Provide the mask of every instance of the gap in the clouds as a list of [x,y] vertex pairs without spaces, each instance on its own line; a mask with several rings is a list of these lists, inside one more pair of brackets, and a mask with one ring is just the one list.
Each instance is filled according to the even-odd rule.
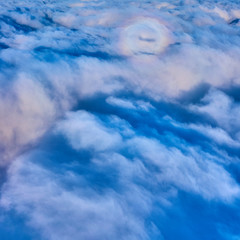
[[235,162],[230,163],[227,167],[227,169],[231,174],[231,175],[240,185],[240,164],[238,160]]
[[68,179],[63,177],[68,173],[72,173],[76,176],[83,177],[86,184],[85,187],[90,187],[101,193],[110,189],[119,189],[118,180],[118,173],[117,169],[105,167],[106,168],[97,168],[91,160],[95,155],[89,150],[74,150],[63,136],[55,133],[54,133],[44,138],[38,146],[38,150],[33,152],[31,156],[32,161],[39,165],[60,176],[63,175],[61,184],[65,185],[68,190],[78,187],[79,182],[74,180],[70,178]]
[[27,219],[22,215],[18,213],[17,213],[13,210],[9,210],[5,212],[1,207],[0,212],[0,234],[1,232],[0,239],[3,240],[24,240],[41,239],[35,230],[27,226]]
[[54,26],[55,25],[59,27],[60,25],[55,22],[54,21],[53,19],[49,14],[45,13],[43,19],[41,19],[42,21],[41,22],[46,26]]
[[121,57],[116,55],[116,56],[108,54],[107,52],[95,51],[88,51],[84,50],[79,47],[76,46],[75,48],[63,49],[63,50],[46,47],[42,46],[41,48],[41,46],[34,49],[34,50],[37,54],[41,53],[51,57],[52,53],[59,55],[64,55],[72,57],[88,57],[95,58],[103,60],[119,60],[123,59]]
[[2,188],[3,184],[7,181],[7,168],[5,167],[0,167],[0,195],[1,193]]
[[[158,139],[160,142],[164,142],[164,145],[178,148],[180,142],[187,147],[188,146],[196,146],[211,154],[222,157],[217,150],[212,146],[217,146],[215,141],[205,135],[204,132],[200,132],[193,129],[184,128],[180,125],[178,126],[172,123],[168,118],[163,118],[166,116],[170,116],[174,121],[186,123],[208,124],[215,127],[216,123],[212,119],[207,117],[204,115],[195,114],[189,111],[180,104],[162,101],[158,102],[155,102],[143,96],[137,96],[132,93],[121,95],[121,93],[116,96],[126,98],[132,101],[141,100],[152,103],[150,104],[157,109],[151,109],[147,111],[141,111],[113,106],[109,105],[106,101],[107,95],[102,94],[89,98],[82,99],[73,110],[75,111],[80,110],[84,110],[96,115],[105,122],[104,116],[109,116],[113,115],[128,122],[135,130],[140,135]],[[239,156],[240,153],[238,148],[231,147],[223,144],[219,144],[222,150],[226,151],[230,156]]]
[[186,92],[182,92],[180,96],[176,99],[182,104],[198,104],[201,100],[208,92],[211,86],[210,85],[206,83],[203,83]]
[[231,25],[235,25],[239,23],[240,21],[240,19],[238,18],[234,19],[228,23]]
[[[155,102],[143,96],[137,96],[132,93],[126,94],[125,92],[124,95],[118,94],[117,96],[121,98],[122,97],[131,101],[142,100],[150,103],[156,109],[150,109],[147,111],[143,111],[118,107],[110,105],[106,102],[107,96],[103,94],[98,95],[91,98],[82,99],[73,110],[75,111],[80,110],[84,110],[92,113],[100,118],[113,115],[125,120],[136,130],[138,134],[158,139],[167,146],[178,146],[180,140],[184,145],[199,146],[205,151],[218,156],[219,154],[211,145],[216,146],[215,142],[204,134],[198,131],[173,124],[166,116],[170,116],[175,122],[186,123],[207,124],[211,126],[216,127],[215,121],[207,116],[193,113],[188,111],[187,109],[180,104],[162,101],[158,102]],[[227,151],[229,155],[235,156],[239,156],[239,149],[222,144],[219,145],[223,150]]]
[[234,157],[238,157],[239,159],[240,155],[240,149],[237,145],[236,147],[232,146],[233,147],[225,145],[223,144],[224,145],[219,145],[219,148],[220,146],[222,150],[226,151],[228,155],[234,158]]
[[[15,66],[14,65],[7,62],[1,59],[0,60],[0,69],[1,73],[6,73],[6,75],[9,71],[10,72],[12,76],[13,75],[15,74],[13,70],[14,67],[17,67]],[[15,71],[17,70],[15,69],[14,69]]]
[[0,41],[0,50],[9,48],[9,46],[4,43],[1,43]]
[[178,198],[171,199],[171,207],[166,207],[162,215],[160,211],[160,216],[157,214],[152,216],[153,220],[155,219],[156,224],[160,230],[162,228],[162,233],[165,238],[169,240],[175,240],[177,235],[179,239],[192,239],[196,240],[209,239],[225,240],[226,238],[221,233],[220,228],[224,228],[223,232],[228,232],[234,235],[239,234],[240,228],[238,223],[240,222],[239,207],[236,205],[226,204],[215,201],[211,201],[205,200],[199,196],[182,191],[178,191]]
[[[61,60],[65,60],[61,55],[53,51],[52,52],[52,48],[44,47],[38,47],[33,50],[33,56],[38,60],[41,62],[54,63],[56,63]],[[72,59],[66,59],[67,60],[71,63],[72,61]]]
[[[97,94],[92,97],[81,99],[77,105],[73,108],[73,112],[81,109],[88,111],[107,115],[112,114],[122,116],[127,119],[136,116],[131,122],[133,126],[143,121],[143,123],[149,121],[149,123],[153,122],[157,119],[158,120],[167,115],[178,121],[185,123],[208,123],[215,124],[214,120],[207,118],[202,114],[197,114],[188,110],[180,104],[173,102],[164,101],[164,100],[159,101],[155,101],[151,99],[144,95],[135,94],[131,92],[119,92],[113,96],[121,99],[122,98],[131,101],[135,102],[136,101],[142,101],[150,104],[156,108],[156,111],[151,109],[147,111],[143,112],[132,109],[121,108],[109,105],[106,100],[110,95],[101,94]],[[146,119],[150,114],[154,119]],[[137,118],[140,117],[140,119]]]
[[161,102],[153,103],[153,106],[157,108],[156,109],[164,114],[169,116],[176,121],[182,123],[186,123],[186,124],[190,123],[201,124],[207,124],[213,127],[217,126],[217,125],[216,121],[209,116],[206,116],[206,114],[196,113],[191,111],[185,107],[186,106],[179,103],[175,103],[164,101]]
[[240,103],[240,85],[231,85],[230,87],[226,88],[221,88],[220,90],[222,91],[229,96],[234,100],[234,102]]
[[36,31],[36,28],[31,27],[31,26],[18,23],[12,18],[8,16],[4,15],[3,14],[0,18],[0,23],[1,21],[3,22],[11,27],[14,27],[16,31],[20,32],[27,33],[31,32]]

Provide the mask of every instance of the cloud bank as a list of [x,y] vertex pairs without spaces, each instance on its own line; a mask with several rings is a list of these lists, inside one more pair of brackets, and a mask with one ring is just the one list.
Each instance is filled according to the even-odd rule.
[[84,239],[88,240],[109,239],[139,240],[172,239],[240,239],[240,229],[238,225],[240,218],[239,200],[240,194],[239,178],[240,140],[240,67],[239,25],[240,11],[237,1],[205,1],[195,0],[173,1],[105,1],[101,0],[77,1],[73,0],[15,1],[0,2],[0,176],[1,183],[0,208],[0,239],[36,239],[57,240]]

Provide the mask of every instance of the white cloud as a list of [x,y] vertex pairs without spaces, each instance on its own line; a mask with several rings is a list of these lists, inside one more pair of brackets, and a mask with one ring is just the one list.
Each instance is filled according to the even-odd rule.
[[[26,218],[29,225],[41,232],[43,238],[52,240],[59,239],[125,239],[129,240],[152,239],[146,221],[154,221],[150,223],[159,240],[163,238],[153,219],[148,219],[157,204],[163,213],[166,206],[171,207],[171,200],[178,198],[178,191],[185,191],[189,196],[196,195],[204,201],[220,202],[226,206],[239,199],[239,186],[228,164],[233,168],[239,160],[240,122],[240,104],[224,91],[240,84],[240,56],[238,19],[240,15],[239,6],[233,1],[205,1],[191,0],[161,2],[157,0],[147,1],[115,1],[87,0],[57,1],[53,0],[35,1],[26,0],[22,1],[9,0],[0,3],[0,154],[0,167],[8,165],[9,169],[6,181],[1,191],[1,209],[12,209]],[[65,160],[63,170],[56,173],[37,158],[32,148],[44,148],[44,136],[55,138],[64,136],[67,144],[77,155],[84,151],[91,153],[89,174],[94,170],[114,178],[109,186],[101,187],[101,194],[84,173],[77,173],[77,168],[69,170],[66,166],[84,164],[78,158],[72,164]],[[179,97],[190,94],[203,83],[211,89],[201,100],[184,105]],[[50,154],[52,163],[60,168],[51,149],[40,149],[40,156],[44,158],[43,150]],[[84,110],[73,112],[80,105]],[[230,24],[234,19],[236,24]]]
[[74,149],[91,149],[94,151],[105,151],[118,148],[118,146],[122,144],[122,139],[120,135],[112,129],[106,127],[100,124],[97,119],[92,115],[84,111],[79,111],[75,113],[67,113],[67,119],[60,122],[57,127],[57,131],[59,131],[66,136],[68,140]]
[[[19,214],[28,215],[28,225],[41,231],[42,238],[47,239],[56,240],[60,238],[65,240],[72,239],[126,239],[131,240],[148,239],[144,227],[144,223],[131,211],[131,206],[126,203],[127,199],[123,196],[112,191],[100,194],[89,187],[81,178],[81,176],[75,176],[78,182],[78,188],[72,192],[59,182],[58,177],[65,178],[69,176],[57,176],[35,164],[30,162],[28,157],[25,156],[15,161],[12,165],[9,171],[9,181],[4,187],[5,191],[1,199],[1,206],[8,208],[14,208]],[[131,194],[132,200],[141,198],[140,193],[132,189]]]
[[[222,201],[231,201],[240,195],[240,189],[238,185],[228,172],[220,165],[221,159],[218,160],[218,157],[205,152],[195,147],[180,145],[177,147],[169,147],[160,142],[155,139],[144,137],[137,137],[137,134],[130,136],[124,141],[116,129],[116,126],[112,125],[114,123],[104,123],[92,115],[83,111],[73,113],[69,113],[66,120],[60,122],[57,128],[61,133],[65,135],[74,149],[89,149],[94,152],[101,151],[106,153],[111,152],[121,152],[121,150],[127,151],[133,154],[135,158],[139,158],[147,164],[153,164],[160,170],[155,173],[159,183],[163,182],[167,182],[174,185],[178,188],[196,193],[207,199],[218,199]],[[130,163],[121,166],[124,169],[128,169],[126,173],[132,168]],[[224,136],[222,141],[226,141],[232,145],[234,141]],[[126,162],[125,158],[120,157],[118,161]],[[110,155],[109,158],[116,158]],[[135,168],[137,172],[138,167]]]
[[172,147],[168,148],[153,139],[139,138],[135,138],[130,143],[138,152],[145,162],[150,161],[159,168],[159,172],[157,176],[159,182],[168,182],[173,184],[178,187],[187,191],[191,191],[199,194],[207,199],[211,199],[227,201],[232,201],[235,197],[239,197],[240,189],[237,183],[233,180],[228,172],[221,166],[215,163],[215,157],[203,152],[199,152],[198,148],[188,147],[181,150]]
[[[44,89],[40,83],[36,82],[24,75],[21,75],[11,88],[7,95],[4,93],[1,94],[0,115],[1,115],[0,122],[0,141],[5,150],[2,156],[2,161],[6,160],[13,157],[15,153],[21,151],[21,148],[27,144],[35,142],[40,137],[44,134],[49,125],[56,117],[54,102],[50,100]],[[2,165],[5,162],[1,162]]]
[[240,125],[239,121],[236,120],[240,118],[240,104],[236,103],[228,96],[221,91],[214,89],[212,89],[202,100],[202,104],[198,106],[192,106],[192,109],[211,116],[219,125],[222,128],[234,135],[236,133],[240,130]]

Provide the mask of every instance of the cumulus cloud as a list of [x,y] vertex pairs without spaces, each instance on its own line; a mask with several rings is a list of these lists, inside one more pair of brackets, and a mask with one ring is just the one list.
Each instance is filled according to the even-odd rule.
[[135,158],[141,158],[141,162],[148,164],[152,164],[159,169],[156,173],[156,177],[161,181],[169,182],[181,188],[200,193],[203,197],[211,199],[217,198],[228,201],[239,195],[239,187],[225,170],[221,166],[214,163],[216,161],[221,162],[213,155],[202,152],[198,153],[199,150],[190,147],[186,148],[178,144],[178,149],[169,146],[167,147],[162,144],[156,139],[137,136],[137,133],[126,136],[123,142],[124,132],[122,137],[118,132],[113,131],[119,127],[113,123],[106,121],[109,127],[113,124],[112,130],[108,129],[97,119],[85,112],[80,111],[73,114],[68,114],[68,119],[58,124],[58,131],[65,135],[75,150],[85,149],[92,150],[94,152],[118,152],[130,150]]
[[[109,239],[148,239],[144,227],[143,221],[138,219],[132,212],[131,206],[128,206],[126,202],[134,198],[139,199],[143,197],[147,200],[147,196],[142,196],[137,190],[131,189],[132,196],[127,199],[112,191],[101,194],[87,186],[85,181],[82,177],[72,173],[65,175],[61,181],[70,181],[77,182],[78,188],[72,191],[55,181],[59,176],[53,174],[33,163],[24,161],[27,159],[21,159],[15,161],[10,171],[11,178],[8,184],[6,192],[1,201],[2,206],[15,208],[17,212],[28,216],[28,223],[30,226],[41,230],[42,236],[47,239],[83,239],[96,239],[100,238]],[[44,180],[39,182],[39,177]]]
[[1,182],[0,217],[1,225],[12,224],[13,232],[0,227],[0,235],[14,240],[20,231],[25,239],[85,239],[89,240],[104,239],[202,239],[207,236],[211,239],[229,239],[238,237],[239,227],[230,218],[239,222],[239,198],[240,194],[239,177],[240,137],[240,105],[239,101],[240,69],[239,25],[240,11],[236,1],[205,1],[195,0],[173,1],[120,1],[86,0],[56,1],[52,0],[20,1],[10,0],[0,3],[0,175]]
[[67,138],[74,149],[93,149],[96,151],[105,151],[112,148],[116,148],[117,146],[122,145],[122,138],[118,133],[111,130],[97,123],[96,119],[91,115],[85,112],[79,112],[79,114],[69,114],[67,120],[60,123],[57,131],[64,132]]
[[56,114],[55,109],[54,103],[46,94],[44,90],[40,84],[23,75],[21,75],[9,91],[8,94],[4,93],[1,94],[1,100],[0,111],[1,115],[0,124],[0,135],[1,145],[4,150],[2,157],[3,161],[8,159],[9,157],[11,158],[15,152],[19,150],[18,147],[22,147],[30,142],[33,142],[37,139],[43,135],[47,128],[49,123],[54,119]]
[[[106,239],[118,238],[127,239],[148,239],[152,230],[143,222],[143,215],[147,220],[154,208],[154,201],[163,209],[170,205],[170,199],[176,195],[181,190],[197,194],[207,200],[230,202],[239,197],[240,189],[236,182],[224,168],[221,162],[221,158],[193,147],[186,147],[183,143],[177,147],[171,146],[166,146],[157,139],[142,136],[122,120],[111,117],[101,119],[84,111],[80,111],[73,113],[68,113],[65,120],[60,121],[53,132],[52,141],[58,141],[59,133],[68,142],[66,144],[78,154],[73,158],[70,152],[66,156],[61,146],[56,148],[64,162],[62,166],[58,166],[56,170],[48,170],[44,158],[55,166],[57,158],[52,155],[51,151],[55,152],[54,148],[47,149],[43,146],[38,152],[34,151],[17,159],[11,166],[8,173],[9,181],[4,185],[1,206],[9,209],[13,208],[20,214],[26,215],[30,226],[41,229],[43,236],[48,239],[58,239],[61,235],[63,239],[78,238],[96,239],[100,236]],[[84,161],[84,155],[82,151],[86,151],[90,154]],[[158,189],[158,195],[154,196],[154,188]],[[161,237],[161,229],[154,235]],[[85,174],[82,168],[88,168]],[[154,221],[150,224],[157,225]],[[56,226],[61,225],[60,229]]]
[[223,92],[218,90],[211,90],[201,101],[201,105],[197,106],[193,106],[194,109],[209,115],[217,122],[220,127],[233,134],[239,132],[240,128],[239,122],[235,120],[240,117],[240,107],[239,103],[234,102],[234,100]]

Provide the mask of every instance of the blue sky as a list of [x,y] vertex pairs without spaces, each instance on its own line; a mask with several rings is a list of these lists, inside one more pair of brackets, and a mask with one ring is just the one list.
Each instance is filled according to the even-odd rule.
[[171,1],[136,1],[72,0],[18,1],[10,0],[0,4],[0,240],[7,240],[165,240],[240,240],[240,234],[240,161],[240,45],[240,9],[237,1],[207,1],[193,0]]

